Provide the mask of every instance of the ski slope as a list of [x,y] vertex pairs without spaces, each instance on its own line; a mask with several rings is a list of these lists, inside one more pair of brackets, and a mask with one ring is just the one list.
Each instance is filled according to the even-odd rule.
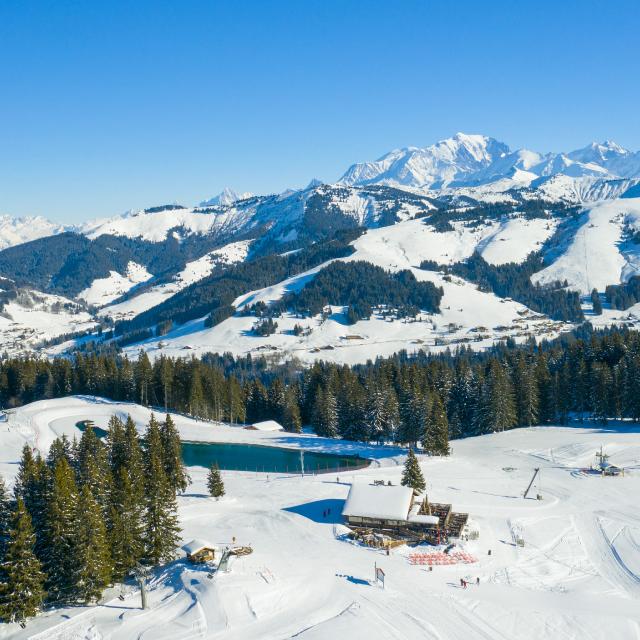
[[[431,500],[452,503],[456,511],[469,512],[480,539],[459,544],[479,561],[469,565],[425,567],[409,565],[407,547],[393,549],[390,556],[346,541],[339,515],[352,481],[400,481],[402,457],[397,449],[321,439],[314,436],[252,431],[175,416],[184,438],[260,443],[375,455],[375,466],[339,477],[252,473],[223,471],[227,494],[220,502],[206,497],[204,468],[190,468],[193,483],[178,502],[184,541],[200,537],[222,546],[235,537],[238,544],[252,544],[254,554],[236,560],[229,572],[208,580],[206,569],[187,564],[183,558],[155,572],[149,583],[149,611],[139,610],[139,592],[129,586],[122,601],[112,589],[101,606],[70,608],[43,614],[21,629],[15,625],[0,625],[0,638],[62,640],[81,638],[99,640],[220,638],[227,640],[290,638],[309,640],[336,638],[464,640],[471,638],[531,640],[637,638],[640,627],[640,515],[636,507],[640,483],[640,429],[630,424],[528,428],[452,442],[452,455],[445,459],[419,456]],[[92,398],[69,398],[35,403],[11,412],[7,422],[0,425],[0,470],[12,481],[21,446],[25,441],[44,451],[57,433],[74,433],[77,420],[91,418],[104,427],[111,413],[131,414],[140,426],[148,419],[149,409]],[[627,468],[624,478],[603,478],[585,471],[602,445],[613,463]],[[541,467],[541,480],[534,488],[543,500],[521,498],[535,467]],[[372,583],[374,562],[386,572],[385,590]],[[463,576],[472,582],[466,590],[459,587]],[[515,536],[524,538],[524,547],[515,546]]]
[[552,264],[533,276],[532,281],[544,284],[558,280],[562,281],[567,280],[569,288],[588,294],[595,287],[601,292],[609,285],[627,281],[631,276],[640,275],[640,246],[628,237],[640,231],[640,198],[629,198],[601,202],[586,210],[575,223],[567,225],[559,245],[549,252],[547,259]]

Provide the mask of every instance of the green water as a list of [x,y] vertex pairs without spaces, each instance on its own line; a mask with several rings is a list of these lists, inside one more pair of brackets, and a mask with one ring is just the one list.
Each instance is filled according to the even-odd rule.
[[[305,473],[325,473],[352,470],[368,466],[369,461],[363,458],[305,451],[296,450],[277,447],[246,444],[206,442],[186,442],[182,441],[182,456],[186,465],[208,467],[215,463],[223,470],[240,470],[279,473],[301,473],[303,462]],[[107,435],[108,431],[94,426],[95,434],[102,438]],[[82,431],[87,427],[83,420],[75,425]]]

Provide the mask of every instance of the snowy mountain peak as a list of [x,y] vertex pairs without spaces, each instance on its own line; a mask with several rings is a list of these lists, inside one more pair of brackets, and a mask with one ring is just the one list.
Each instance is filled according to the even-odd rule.
[[245,192],[239,193],[228,187],[225,187],[221,193],[207,200],[200,202],[200,206],[230,205],[237,201],[251,197],[253,194],[249,192]]
[[304,190],[308,190],[316,188],[323,185],[324,183],[323,181],[317,178],[314,178],[310,180],[310,181],[307,185]]
[[72,230],[72,227],[55,223],[41,216],[17,218],[6,215],[0,215],[0,250],[44,237],[61,233],[65,231]]
[[425,148],[409,147],[392,151],[376,161],[352,165],[339,181],[340,184],[351,185],[376,183],[428,188],[445,186],[455,181],[463,181],[470,178],[487,167],[493,162],[511,153],[509,146],[488,136],[457,132],[453,137],[445,139]]
[[534,177],[547,177],[561,174],[574,178],[590,177],[608,179],[640,177],[640,152],[634,153],[609,140],[599,143],[594,142],[581,149],[565,153],[551,153],[543,154],[525,149],[513,151],[506,144],[488,136],[458,132],[453,136],[424,148],[408,147],[391,151],[374,162],[365,162],[352,165],[338,182],[347,185],[384,184],[424,189],[439,189],[448,187],[481,185],[511,177],[523,171],[530,173]]

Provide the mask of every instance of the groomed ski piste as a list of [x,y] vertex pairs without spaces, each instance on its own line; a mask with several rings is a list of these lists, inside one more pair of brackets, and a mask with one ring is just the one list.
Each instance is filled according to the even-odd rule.
[[[370,467],[353,473],[310,476],[224,471],[226,496],[218,502],[206,495],[204,468],[190,467],[193,483],[178,501],[184,542],[198,537],[222,546],[232,542],[253,547],[252,555],[235,559],[230,572],[208,577],[209,570],[190,565],[183,557],[155,572],[149,581],[149,610],[140,609],[140,594],[131,586],[120,601],[118,589],[109,591],[99,606],[70,608],[43,613],[21,629],[16,625],[0,625],[0,637],[43,640],[118,639],[174,640],[195,638],[254,639],[327,639],[334,638],[467,640],[472,639],[628,639],[640,637],[640,427],[629,423],[593,424],[528,428],[454,441],[449,458],[419,456],[431,501],[452,503],[454,510],[469,513],[480,538],[459,543],[457,550],[475,556],[477,563],[429,567],[409,564],[409,554],[434,548],[394,548],[390,555],[346,540],[339,515],[352,482],[400,481],[405,450],[271,431],[249,431],[241,427],[197,421],[176,414],[175,419],[183,439],[265,444],[338,453],[359,453],[374,460]],[[103,428],[112,414],[131,414],[141,430],[151,411],[138,405],[114,403],[98,398],[75,397],[34,403],[9,412],[7,422],[0,423],[0,470],[11,484],[24,442],[45,452],[53,439],[59,434],[80,435],[75,423],[88,418]],[[625,468],[625,476],[605,477],[587,471],[601,446],[612,464]],[[542,476],[528,500],[522,496],[537,466]],[[373,581],[375,563],[387,574],[384,589]],[[468,588],[460,588],[461,577],[470,581]]]

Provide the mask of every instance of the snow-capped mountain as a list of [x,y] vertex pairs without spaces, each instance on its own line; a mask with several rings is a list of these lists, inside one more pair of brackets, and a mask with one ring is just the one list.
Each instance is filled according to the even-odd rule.
[[0,250],[16,245],[40,238],[60,233],[71,228],[71,227],[55,223],[40,216],[16,218],[6,215],[0,216]]
[[227,205],[231,205],[237,201],[246,199],[251,197],[254,195],[249,192],[243,192],[239,193],[228,187],[225,187],[221,193],[207,200],[200,202],[200,206]]
[[[266,195],[237,194],[229,189],[197,206],[161,205],[67,228],[41,218],[23,219],[0,218],[0,277],[4,278],[5,311],[11,311],[11,332],[0,338],[0,348],[23,349],[17,336],[29,328],[31,298],[65,300],[42,309],[57,316],[56,335],[82,331],[99,323],[106,329],[114,326],[132,356],[142,347],[153,352],[180,355],[183,350],[289,354],[309,362],[321,357],[353,362],[402,349],[409,351],[463,343],[484,346],[504,337],[552,336],[584,319],[593,287],[602,295],[608,286],[618,287],[624,305],[610,308],[597,321],[604,324],[634,317],[634,276],[640,272],[640,155],[609,141],[565,153],[544,154],[524,149],[513,150],[506,144],[486,136],[460,134],[427,147],[396,150],[375,162],[353,165],[336,185],[313,180],[304,188]],[[345,330],[345,305],[327,300],[333,312],[301,317],[299,311],[280,310],[278,335],[256,336],[253,327],[257,320],[252,304],[281,305],[335,261],[363,261],[389,272],[408,271],[417,282],[429,282],[444,291],[439,311],[394,318],[386,299],[376,300],[376,312]],[[510,291],[490,290],[488,275],[464,270],[478,258],[492,268],[512,270],[520,285]],[[532,283],[551,289],[556,301],[551,304]],[[86,313],[79,324],[59,312],[63,306],[73,314]],[[39,349],[37,342],[55,335],[38,333],[26,348]],[[25,313],[9,306],[24,299]],[[81,336],[65,347],[82,344]]]
[[640,177],[640,152],[631,152],[610,141],[601,144],[593,143],[582,149],[566,153],[551,153],[543,154],[525,149],[513,150],[506,144],[487,136],[458,133],[452,137],[423,148],[412,147],[391,151],[376,161],[354,164],[344,174],[337,183],[348,185],[383,184],[434,190],[449,187],[478,185],[516,176],[521,183],[527,175],[530,180],[561,174],[573,178],[591,177],[609,179]]

